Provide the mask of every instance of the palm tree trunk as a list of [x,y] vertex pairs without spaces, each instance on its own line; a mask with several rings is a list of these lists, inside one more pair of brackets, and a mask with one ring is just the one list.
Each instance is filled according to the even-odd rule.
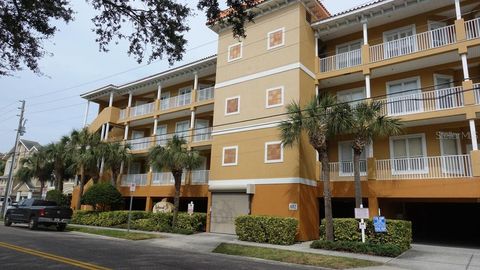
[[75,209],[78,210],[80,210],[81,206],[81,198],[83,194],[84,188],[84,181],[85,175],[84,170],[85,169],[81,168],[80,177],[79,190],[78,197],[77,197]]
[[360,160],[361,150],[355,149],[353,149],[354,153],[353,160],[354,173],[355,191],[355,204],[358,209],[362,203],[362,191],[360,175]]
[[323,184],[324,189],[323,190],[324,199],[325,221],[326,223],[325,228],[326,230],[325,235],[327,241],[334,241],[333,219],[331,199],[330,181],[329,174],[330,176],[329,163],[328,156],[326,151],[320,150],[322,151],[318,151],[320,160],[322,165],[322,172],[321,172]]
[[174,205],[174,210],[172,224],[172,228],[175,228],[176,226],[178,214],[179,206],[180,193],[181,185],[182,171],[178,171],[180,172],[172,172],[175,182],[175,186]]

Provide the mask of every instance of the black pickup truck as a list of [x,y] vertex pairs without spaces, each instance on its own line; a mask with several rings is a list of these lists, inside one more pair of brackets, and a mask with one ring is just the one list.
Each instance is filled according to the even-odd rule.
[[67,224],[70,220],[72,216],[73,211],[69,208],[57,206],[56,202],[36,199],[25,199],[16,204],[6,212],[4,222],[5,226],[9,226],[13,223],[28,223],[30,229],[32,230],[36,229],[38,225],[56,226],[57,230],[61,231],[65,230]]

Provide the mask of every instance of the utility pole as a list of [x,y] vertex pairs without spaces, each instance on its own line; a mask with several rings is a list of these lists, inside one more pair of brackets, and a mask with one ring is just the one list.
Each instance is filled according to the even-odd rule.
[[18,127],[16,131],[16,137],[14,149],[12,157],[12,161],[9,170],[9,176],[5,190],[4,197],[4,199],[1,210],[2,217],[4,217],[6,210],[7,205],[8,203],[8,199],[10,195],[10,188],[13,184],[13,170],[16,158],[17,153],[17,149],[20,137],[21,136],[25,133],[24,120],[25,100],[21,100],[21,107],[19,108],[21,111],[19,116],[20,116]]

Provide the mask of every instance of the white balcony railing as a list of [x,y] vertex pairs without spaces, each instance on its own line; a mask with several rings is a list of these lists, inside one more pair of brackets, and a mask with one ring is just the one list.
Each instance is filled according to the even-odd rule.
[[208,127],[210,128],[195,129],[194,131],[194,135],[193,140],[195,142],[207,141],[211,140],[212,136],[212,127]]
[[161,135],[156,135],[155,140],[155,145],[165,146],[167,143],[167,142],[173,138],[173,134],[163,134]]
[[362,61],[361,49],[357,49],[347,52],[338,54],[324,58],[320,58],[320,72],[327,72],[356,66],[361,65]]
[[160,106],[160,110],[166,110],[183,106],[191,104],[192,100],[191,99],[191,93],[187,93],[189,94],[185,94],[172,97],[162,100],[161,101]]
[[393,116],[406,115],[415,113],[426,112],[462,107],[464,106],[463,88],[461,86],[455,87],[417,93],[402,95],[397,95],[377,100],[383,103],[382,112],[383,114]]
[[452,178],[472,177],[471,166],[471,160],[470,155],[452,155],[448,156],[424,157],[410,158],[396,159],[376,160],[377,180],[389,180],[412,179],[429,179]]
[[480,83],[475,83],[477,84],[473,84],[475,98],[476,104],[480,104]]
[[122,177],[121,186],[130,186],[130,184],[135,183],[137,187],[138,186],[146,186],[147,184],[147,174],[130,174],[126,175],[123,175]]
[[133,117],[148,114],[153,113],[155,109],[155,103],[153,102],[151,103],[143,104],[138,106],[132,107],[130,109],[130,117]]
[[128,142],[130,146],[130,149],[134,151],[145,150],[150,148],[150,143],[151,141],[149,137],[145,137],[143,138],[133,139],[129,141]]
[[469,40],[477,38],[480,38],[480,18],[476,18],[465,22],[465,27],[467,39]]
[[[341,162],[331,162],[329,163],[330,175],[330,180],[333,181],[353,181],[354,171],[354,167],[353,162],[347,162],[343,161]],[[360,160],[360,175],[362,176],[366,176],[367,174],[367,164],[366,160]]]
[[450,25],[414,35],[372,46],[369,48],[370,56],[370,62],[376,62],[396,57],[410,54],[444,46],[455,43],[456,39],[455,29],[454,25]]
[[202,101],[209,100],[214,98],[214,87],[208,87],[210,88],[206,88],[198,90],[197,89],[196,100],[197,102]]
[[207,184],[209,180],[209,175],[210,171],[208,170],[193,170],[191,176],[192,176],[191,183],[194,185],[198,185]]
[[[170,172],[157,172],[152,174],[152,185],[174,185],[175,181],[172,173]],[[182,175],[182,185],[185,181],[185,177],[186,173],[185,171]]]
[[120,112],[119,119],[125,119],[127,115],[126,116],[126,111],[128,110],[125,109],[121,109]]

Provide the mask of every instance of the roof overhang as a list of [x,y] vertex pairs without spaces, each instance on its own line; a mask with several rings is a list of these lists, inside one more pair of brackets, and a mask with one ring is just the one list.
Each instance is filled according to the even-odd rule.
[[367,21],[369,29],[370,28],[386,24],[393,21],[397,21],[409,17],[424,13],[429,10],[435,10],[446,6],[453,5],[453,0],[376,0],[334,15],[328,18],[319,21],[312,24],[318,35],[322,40],[329,40],[361,31],[362,31],[362,22]]
[[89,92],[79,95],[83,98],[89,100],[106,99],[112,92],[116,95],[123,95],[131,91],[140,93],[147,91],[151,91],[151,87],[161,84],[162,87],[166,87],[184,82],[189,79],[193,80],[192,74],[196,73],[200,76],[207,76],[216,72],[216,63],[217,57],[215,55],[184,65],[153,75],[134,81],[119,86],[111,84]]

